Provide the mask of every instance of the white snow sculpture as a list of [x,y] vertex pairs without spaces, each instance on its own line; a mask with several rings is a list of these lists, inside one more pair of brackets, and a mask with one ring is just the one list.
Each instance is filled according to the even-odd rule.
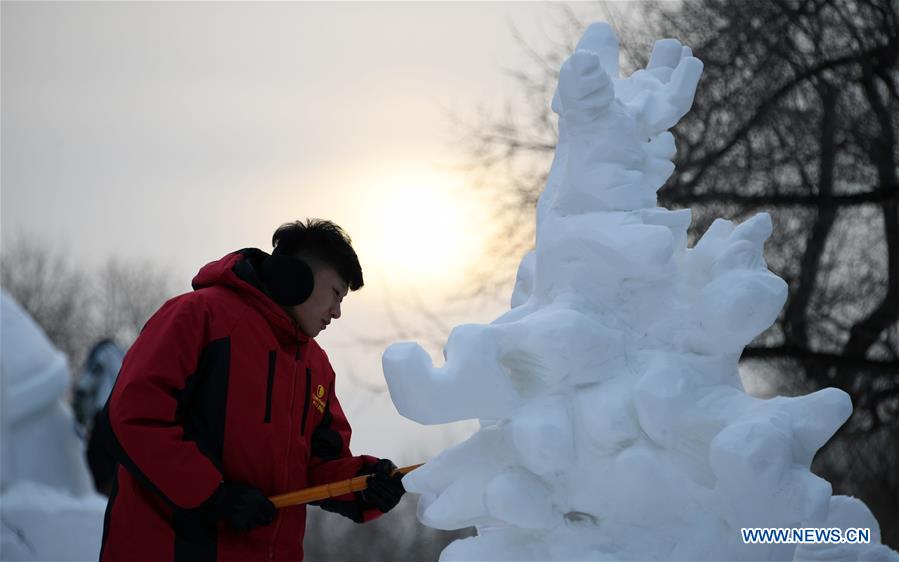
[[0,491],[24,480],[38,481],[80,495],[92,490],[91,477],[83,461],[83,446],[75,432],[75,423],[71,410],[63,400],[68,389],[70,380],[66,356],[56,349],[30,316],[5,292],[0,292],[2,331],[2,349],[0,353],[0,380],[2,384],[2,470],[0,474]]
[[[787,285],[767,269],[762,246],[773,230],[769,215],[762,213],[738,225],[719,218],[692,249],[686,246],[691,213],[656,207],[656,192],[673,172],[674,140],[669,130],[690,108],[703,66],[687,47],[672,39],[657,41],[648,66],[623,79],[618,76],[618,42],[608,24],[593,24],[562,67],[552,108],[560,117],[558,148],[537,212],[537,248],[521,261],[510,310],[489,325],[462,325],[452,331],[445,348],[445,365],[437,369],[417,343],[392,344],[383,354],[383,367],[392,399],[401,414],[426,425],[478,417],[482,429],[403,479],[408,490],[422,494],[418,516],[424,524],[445,530],[477,525],[478,536],[450,544],[440,560],[599,560],[698,559],[761,560],[827,556],[828,547],[796,549],[795,545],[742,544],[741,527],[819,527],[831,524],[877,527],[861,501],[845,509],[846,498],[831,497],[831,485],[808,471],[813,455],[852,413],[846,393],[831,388],[798,398],[755,399],[744,392],[736,365],[744,346],[774,322],[787,297]],[[842,559],[896,554],[880,545],[840,546]]]
[[57,350],[29,315],[4,291],[0,291],[0,383],[2,387],[1,433],[0,514],[3,525],[0,534],[0,557],[4,560],[79,560],[96,559],[99,552],[106,498],[95,493],[84,456],[83,444],[77,434],[74,416],[64,399],[70,381],[66,357]]

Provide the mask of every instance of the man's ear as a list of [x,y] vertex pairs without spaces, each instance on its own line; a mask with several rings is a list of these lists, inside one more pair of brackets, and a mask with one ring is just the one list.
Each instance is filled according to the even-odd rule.
[[311,268],[305,261],[292,256],[272,255],[263,260],[261,275],[269,290],[271,296],[280,306],[296,306],[306,301],[312,293],[314,286],[314,276]]

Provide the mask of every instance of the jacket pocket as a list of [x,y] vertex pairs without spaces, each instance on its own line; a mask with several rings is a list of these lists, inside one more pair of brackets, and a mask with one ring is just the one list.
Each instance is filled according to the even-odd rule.
[[269,351],[268,374],[268,378],[266,396],[266,403],[265,408],[264,423],[270,423],[271,421],[272,397],[275,378],[275,368],[277,352],[274,350]]
[[305,430],[311,398],[311,381],[312,377],[311,368],[307,367],[306,369],[305,400],[304,398],[303,416],[301,424],[301,435],[305,435]]

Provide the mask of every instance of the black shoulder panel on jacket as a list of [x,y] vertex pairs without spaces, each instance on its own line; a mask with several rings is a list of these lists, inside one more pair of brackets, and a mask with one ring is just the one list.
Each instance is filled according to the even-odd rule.
[[209,342],[202,351],[196,373],[187,378],[184,390],[174,393],[178,403],[175,416],[175,422],[184,425],[184,439],[195,441],[201,452],[211,460],[221,472],[222,466],[227,396],[230,365],[230,339],[226,337]]

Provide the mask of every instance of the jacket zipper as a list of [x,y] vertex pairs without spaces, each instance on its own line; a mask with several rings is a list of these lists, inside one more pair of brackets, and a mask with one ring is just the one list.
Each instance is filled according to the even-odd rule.
[[268,379],[266,397],[266,405],[264,419],[264,423],[271,423],[271,414],[272,402],[273,388],[275,380],[275,366],[277,353],[274,349],[269,352],[269,358]]
[[[289,416],[287,459],[285,461],[286,481],[289,481],[290,472],[289,463],[293,440],[292,431],[294,425],[293,416],[295,401],[297,366],[301,358],[299,336],[297,339],[297,348],[295,356],[291,389],[291,396]],[[280,529],[282,519],[279,514],[276,518],[275,528],[269,550],[269,561],[273,561],[274,557],[274,549],[277,542],[277,536]],[[299,335],[299,329],[297,331]]]
[[[285,463],[286,481],[289,482],[290,470],[289,463],[293,440],[292,432],[294,425],[293,415],[294,411],[296,386],[297,369],[297,365],[301,357],[300,350],[298,341],[293,372],[291,391],[291,397],[289,415],[288,439],[287,456]],[[279,515],[276,519],[275,529],[272,537],[272,541],[269,551],[269,559],[271,562],[274,558],[274,549],[277,542],[277,536],[280,529],[282,519]]]

